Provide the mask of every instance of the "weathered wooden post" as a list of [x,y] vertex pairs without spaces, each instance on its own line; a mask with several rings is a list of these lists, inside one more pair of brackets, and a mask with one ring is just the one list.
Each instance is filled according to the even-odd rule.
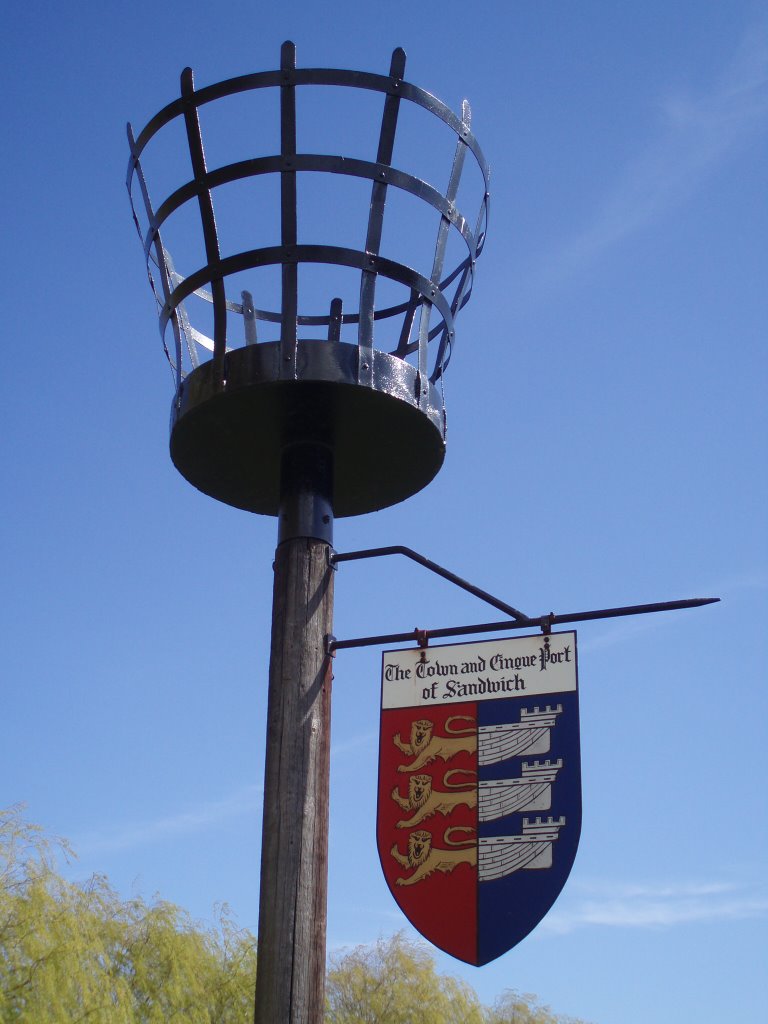
[[327,652],[327,637],[332,633],[333,575],[331,564],[331,461],[329,452],[306,445],[288,449],[283,458],[279,537],[275,560],[266,755],[259,921],[259,960],[255,1021],[322,1021],[324,1008],[330,744],[331,659]]
[[[323,1016],[328,824],[330,673],[333,592],[332,519],[370,512],[400,502],[427,485],[443,464],[446,420],[440,382],[454,343],[454,319],[471,294],[475,263],[484,242],[488,199],[488,168],[471,130],[468,103],[457,116],[436,98],[404,80],[405,53],[395,50],[388,75],[320,68],[296,68],[294,44],[284,43],[279,68],[196,89],[189,68],[181,76],[181,96],[160,111],[136,137],[128,127],[131,152],[127,184],[159,311],[161,335],[175,378],[169,451],[176,467],[197,489],[235,507],[279,517],[270,662],[256,1008],[257,1024],[319,1024]],[[338,86],[380,99],[377,151],[353,156],[348,150],[354,126],[340,117],[334,121],[344,156],[300,151],[297,145],[297,93]],[[201,107],[208,121],[225,100],[240,94],[262,95],[269,89],[279,96],[279,147],[210,169],[207,165],[200,125]],[[360,180],[371,188],[357,249],[333,241],[335,200],[323,206],[325,239],[312,238],[302,224],[301,180]],[[445,190],[392,163],[398,116],[404,103],[450,136],[454,155]],[[158,206],[151,201],[145,172],[156,143],[168,125],[181,126],[187,142],[176,186]],[[430,265],[417,269],[401,253],[411,227],[409,212],[419,207],[432,213],[436,241]],[[170,257],[177,222],[182,251],[189,243],[185,212],[199,207],[205,263],[181,275]],[[279,177],[279,235],[238,249],[245,210],[254,223],[269,224],[270,200],[265,184]],[[459,186],[468,153],[479,167],[473,219],[458,204]],[[252,144],[266,141],[264,124],[255,113],[251,124],[226,123],[215,139],[231,134]],[[405,204],[383,244],[385,202],[392,189]],[[444,269],[451,235],[462,245],[458,263]],[[279,267],[279,303],[270,270]],[[316,312],[308,313],[299,299],[307,294]],[[164,342],[169,323],[174,342]]]

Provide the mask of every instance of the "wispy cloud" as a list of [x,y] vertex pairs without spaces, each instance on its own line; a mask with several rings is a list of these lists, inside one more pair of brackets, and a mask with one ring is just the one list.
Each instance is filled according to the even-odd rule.
[[736,597],[757,590],[768,590],[768,571],[759,568],[749,570],[708,583],[702,589],[711,594],[719,596],[723,599],[727,597]]
[[586,887],[587,893],[561,909],[557,909],[546,917],[541,926],[544,932],[565,934],[584,927],[643,928],[669,928],[684,924],[755,918],[768,915],[768,895],[742,885],[715,881],[711,882],[647,885],[600,883]]
[[667,209],[685,199],[697,189],[707,176],[765,127],[768,113],[768,22],[750,27],[735,54],[708,89],[696,95],[682,89],[661,99],[658,105],[660,114],[656,137],[629,162],[584,229],[548,255],[528,286],[550,284],[585,266],[630,234],[644,227]]
[[[679,625],[679,620],[673,615],[660,613],[640,616],[608,620],[601,630],[595,632],[587,639],[580,641],[579,648],[581,653],[603,649],[625,642],[638,634],[642,634]],[[706,582],[702,585],[693,585],[691,589],[692,596],[717,596],[723,601],[727,601],[742,597],[749,597],[756,591],[765,591],[768,587],[768,573],[762,567]]]
[[263,791],[261,786],[251,785],[241,788],[221,800],[204,802],[172,815],[95,830],[75,838],[72,843],[74,849],[82,858],[106,852],[117,852],[157,842],[180,835],[203,831],[215,825],[261,808]]
[[[754,886],[718,880],[673,883],[667,882],[648,884],[602,881],[569,883],[568,895],[561,897],[556,909],[550,912],[536,929],[534,936],[540,941],[556,935],[564,935],[589,927],[632,929],[670,929],[681,925],[702,924],[720,921],[737,921],[765,917],[768,913],[768,895]],[[395,924],[415,939],[420,938],[398,911],[387,912],[380,907],[356,906],[345,910],[355,914],[358,920],[378,921],[380,925],[379,937]],[[335,952],[353,945],[372,945],[376,940],[369,936],[352,940],[329,936],[329,949]]]
[[[103,853],[118,852],[163,841],[171,837],[204,831],[222,823],[253,812],[261,813],[263,798],[263,789],[261,785],[252,784],[241,788],[218,800],[202,802],[181,811],[158,818],[136,821],[92,830],[75,837],[71,842],[75,851],[82,859]],[[335,758],[359,748],[376,742],[376,735],[369,731],[332,746],[331,756]]]
[[579,650],[581,654],[614,646],[625,642],[629,639],[639,634],[644,634],[663,627],[671,620],[662,614],[654,614],[624,619],[602,628],[604,629],[588,639],[579,642]]

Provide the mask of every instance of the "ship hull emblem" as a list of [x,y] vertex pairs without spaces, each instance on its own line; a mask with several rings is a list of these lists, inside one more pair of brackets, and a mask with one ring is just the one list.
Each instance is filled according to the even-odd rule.
[[[460,960],[479,966],[497,958],[524,938],[548,912],[565,883],[575,857],[581,825],[581,793],[575,632],[428,649],[426,662],[417,651],[385,652],[382,687],[377,838],[383,873],[394,898],[411,923],[432,943]],[[512,676],[488,668],[510,663],[524,663]],[[422,685],[430,676],[430,667],[441,683]]]

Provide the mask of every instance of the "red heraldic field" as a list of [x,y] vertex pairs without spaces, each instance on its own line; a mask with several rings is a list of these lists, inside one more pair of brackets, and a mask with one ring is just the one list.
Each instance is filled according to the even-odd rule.
[[527,935],[548,911],[565,883],[575,857],[581,822],[580,767],[575,632],[429,648],[427,652],[412,650],[384,652],[383,665],[377,835],[379,854],[387,884],[407,919],[432,943],[460,960],[479,966],[500,956]]
[[399,906],[414,926],[437,946],[464,962],[476,963],[477,931],[477,822],[476,789],[477,768],[475,703],[469,703],[430,709],[428,730],[456,748],[446,761],[439,755],[426,766],[409,771],[409,762],[418,763],[395,745],[409,746],[412,738],[419,741],[419,729],[426,721],[415,708],[393,709],[382,714],[379,783],[378,844],[385,878]]

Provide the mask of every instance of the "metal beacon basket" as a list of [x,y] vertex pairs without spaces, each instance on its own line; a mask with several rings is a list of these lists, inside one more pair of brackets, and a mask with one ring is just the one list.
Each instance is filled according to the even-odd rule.
[[[446,423],[441,380],[453,347],[456,316],[471,295],[476,260],[483,247],[488,208],[488,166],[470,129],[469,104],[457,115],[432,95],[404,80],[405,53],[395,49],[388,75],[322,68],[297,68],[294,44],[282,45],[280,69],[241,76],[197,90],[189,68],[181,75],[181,96],[160,111],[136,137],[128,125],[131,154],[126,182],[159,311],[160,332],[175,379],[170,448],[175,467],[198,489],[231,505],[258,513],[279,515],[287,460],[313,466],[314,486],[324,492],[333,516],[351,516],[395,504],[422,489],[443,465]],[[416,162],[432,166],[435,153],[426,140],[437,130],[449,143],[445,190],[393,164],[396,132],[406,110],[430,124],[405,132]],[[165,180],[171,162],[161,160],[163,135],[176,147],[177,182],[159,205],[152,205],[148,184],[153,147],[158,148],[158,178]],[[349,217],[338,183],[364,196],[357,247],[326,242]],[[325,126],[341,151],[365,135],[370,144],[361,155],[304,152],[297,145],[306,128],[312,143]],[[241,116],[239,133],[208,130],[207,118],[217,105],[237,103],[239,113],[246,98],[255,108]],[[267,152],[208,167],[200,120],[209,154],[238,145],[266,144]],[[170,253],[177,238],[185,252],[192,230],[205,263],[181,275]],[[328,114],[332,102],[354,91],[369,112],[357,122]],[[424,265],[414,268],[406,236],[431,221]],[[469,164],[475,192],[472,217],[456,205],[466,197]],[[333,184],[325,199],[318,186],[332,177]]]

